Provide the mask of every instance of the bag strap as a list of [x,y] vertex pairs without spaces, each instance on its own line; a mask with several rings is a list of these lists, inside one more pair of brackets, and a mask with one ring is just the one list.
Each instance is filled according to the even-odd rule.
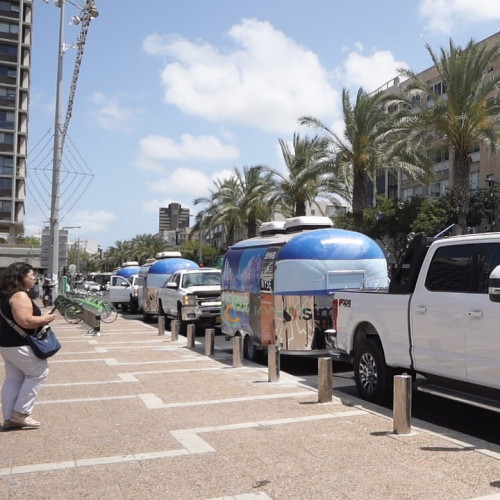
[[19,325],[5,316],[3,312],[0,307],[0,314],[2,317],[11,328],[15,330],[18,334],[25,338],[29,336],[28,335],[24,330],[23,331]]

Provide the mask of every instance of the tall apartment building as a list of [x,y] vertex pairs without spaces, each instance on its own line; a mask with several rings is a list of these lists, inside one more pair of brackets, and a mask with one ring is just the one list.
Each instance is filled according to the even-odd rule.
[[26,186],[25,187],[26,171],[28,116],[32,31],[33,0],[0,0],[0,233],[8,236],[9,242],[15,243],[18,235],[24,233],[24,225]]
[[[396,199],[404,202],[415,196],[438,198],[444,195],[446,190],[452,187],[453,183],[449,159],[451,153],[447,148],[436,145],[429,153],[434,161],[433,168],[435,175],[435,180],[429,185],[420,184],[401,174],[397,176],[386,171],[379,173],[375,186],[371,185],[367,192],[367,205],[373,205],[376,196],[381,195],[391,199]],[[485,189],[500,180],[500,154],[490,154],[482,144],[478,144],[470,154],[472,161],[470,172],[471,190]],[[446,89],[435,66],[434,66],[418,74],[441,98],[446,99]],[[399,78],[395,78],[380,88],[379,91],[395,94],[399,94],[405,88],[406,82],[401,82]],[[499,32],[478,43],[484,44],[489,48],[500,45],[500,32]],[[500,56],[491,71],[500,72]]]
[[171,203],[166,207],[159,207],[159,232],[168,231],[174,231],[180,228],[185,228],[189,227],[190,210],[186,208],[182,208],[179,203]]

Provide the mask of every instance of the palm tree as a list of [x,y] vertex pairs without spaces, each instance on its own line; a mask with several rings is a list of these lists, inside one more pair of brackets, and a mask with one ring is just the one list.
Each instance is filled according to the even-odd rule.
[[272,187],[271,178],[272,174],[265,167],[258,165],[259,166],[243,167],[243,173],[235,168],[235,173],[238,189],[238,199],[236,201],[239,208],[239,222],[243,225],[247,227],[247,237],[249,238],[257,236],[257,229],[259,224],[270,219],[272,211],[272,207],[269,203],[269,197]]
[[368,94],[360,87],[354,105],[351,104],[349,91],[343,88],[342,103],[344,126],[344,132],[342,138],[315,117],[306,116],[299,119],[300,124],[314,127],[326,132],[330,147],[332,159],[338,170],[340,178],[346,181],[352,191],[352,203],[354,226],[356,230],[361,231],[363,224],[363,213],[366,206],[366,186],[368,178],[375,182],[376,172],[381,169],[386,169],[390,171],[402,171],[415,178],[427,179],[427,158],[416,148],[411,149],[402,147],[400,143],[394,143],[391,116],[384,110],[385,98],[382,93]]
[[283,173],[274,169],[269,169],[273,176],[273,193],[270,199],[271,205],[275,206],[285,217],[289,217],[306,215],[306,208],[307,204],[313,205],[318,196],[328,193],[334,193],[346,196],[346,184],[344,180],[339,181],[334,174],[333,164],[327,152],[329,142],[324,138],[316,136],[312,138],[302,137],[297,132],[293,136],[292,148],[285,140],[279,139],[279,143],[287,171]]
[[155,257],[157,253],[164,251],[168,248],[167,242],[162,238],[160,238],[151,234],[136,235],[131,242],[131,247],[130,260],[135,260],[142,264],[146,259]]
[[206,230],[215,230],[219,227],[223,227],[226,237],[226,242],[229,247],[234,243],[235,232],[237,225],[237,219],[235,211],[227,208],[231,205],[231,200],[229,193],[236,191],[237,187],[234,177],[222,180],[218,179],[214,180],[214,187],[209,190],[210,196],[197,198],[193,202],[195,206],[201,204],[207,207],[198,214],[193,230],[197,230],[200,232],[202,228]]
[[202,227],[206,229],[214,229],[222,224],[226,232],[228,245],[233,245],[237,231],[246,231],[246,237],[256,236],[258,223],[269,219],[271,212],[271,207],[269,203],[269,193],[271,188],[270,175],[263,166],[253,166],[251,167],[243,167],[243,171],[234,168],[234,173],[229,179],[214,181],[214,188],[210,189],[210,196],[194,199],[194,205],[205,203],[206,207],[203,211],[199,221],[195,224],[195,228]]
[[442,47],[439,55],[433,52],[429,45],[426,46],[444,86],[444,94],[440,97],[425,81],[410,70],[400,70],[401,74],[409,78],[405,96],[394,99],[405,104],[405,109],[399,114],[399,127],[405,142],[417,145],[431,145],[436,143],[447,146],[450,150],[450,163],[452,171],[453,188],[457,202],[457,221],[465,232],[467,225],[466,219],[469,206],[470,192],[470,167],[472,162],[470,154],[477,145],[483,144],[492,152],[497,152],[500,133],[498,126],[500,115],[500,104],[497,87],[500,81],[500,73],[492,71],[499,52],[499,47],[488,48],[485,44],[477,45],[471,39],[463,50],[450,40],[448,52]]

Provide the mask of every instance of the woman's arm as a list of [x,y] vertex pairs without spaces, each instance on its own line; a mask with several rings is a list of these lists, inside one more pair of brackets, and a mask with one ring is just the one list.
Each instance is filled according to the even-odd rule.
[[34,316],[32,303],[27,293],[23,292],[15,292],[10,299],[11,308],[15,322],[24,329],[34,329],[49,323],[55,319],[55,314],[49,314],[47,313],[40,316]]

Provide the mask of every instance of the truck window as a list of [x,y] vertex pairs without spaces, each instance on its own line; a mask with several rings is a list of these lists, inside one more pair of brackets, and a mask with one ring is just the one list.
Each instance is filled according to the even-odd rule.
[[473,260],[474,245],[468,245],[463,245],[445,246],[438,249],[434,255],[427,274],[425,285],[428,290],[439,292],[471,292],[469,283],[470,279]]
[[478,249],[476,261],[477,271],[474,271],[473,275],[476,279],[476,286],[473,286],[478,293],[487,294],[488,292],[488,282],[490,274],[496,266],[500,265],[500,244],[496,243],[485,243],[477,245]]
[[432,291],[463,292],[488,294],[488,279],[491,272],[500,262],[500,244],[491,242],[443,247],[437,250],[430,265],[425,284],[428,289]]

